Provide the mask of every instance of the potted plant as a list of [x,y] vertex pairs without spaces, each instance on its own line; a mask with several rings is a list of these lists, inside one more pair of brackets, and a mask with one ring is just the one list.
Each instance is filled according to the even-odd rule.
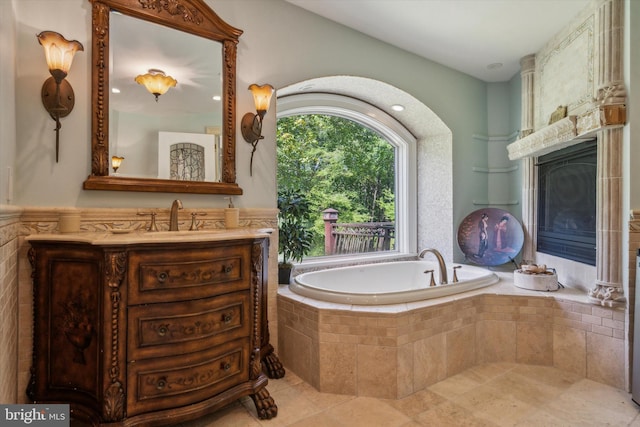
[[303,258],[311,250],[312,237],[312,233],[309,226],[309,201],[302,193],[292,190],[279,191],[277,206],[279,210],[278,222],[279,234],[279,253],[282,257],[279,263],[279,284],[289,284],[291,273],[293,267],[292,262],[301,262]]

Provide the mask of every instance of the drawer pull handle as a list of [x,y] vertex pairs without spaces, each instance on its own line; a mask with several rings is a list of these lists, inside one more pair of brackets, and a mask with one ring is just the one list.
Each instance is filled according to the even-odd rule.
[[166,386],[167,385],[166,378],[162,377],[164,378],[160,378],[157,383],[156,386],[157,389],[160,390],[164,389]]
[[232,320],[233,316],[230,314],[228,313],[226,313],[222,315],[222,319],[225,324],[229,324]]
[[165,336],[168,331],[168,327],[165,325],[163,325],[159,327],[157,332],[159,336]]
[[157,275],[157,278],[160,283],[164,283],[168,278],[168,273],[166,272],[162,272]]
[[231,265],[224,265],[223,268],[223,273],[228,274],[230,274],[232,272],[233,268],[233,266]]
[[223,362],[221,365],[222,369],[227,372],[231,369],[231,364],[227,362]]

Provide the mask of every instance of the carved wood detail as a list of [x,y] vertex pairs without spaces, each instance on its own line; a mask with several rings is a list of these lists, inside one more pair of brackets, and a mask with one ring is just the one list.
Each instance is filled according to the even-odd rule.
[[[88,0],[93,4],[92,21],[92,109],[91,174],[82,185],[85,190],[102,190],[241,195],[243,192],[236,182],[236,152],[235,97],[237,44],[242,31],[226,23],[202,0]],[[223,61],[223,92],[222,115],[223,119],[222,182],[202,182],[109,176],[110,159],[109,154],[109,10],[115,10],[130,16],[189,33],[222,43]]]
[[[109,244],[68,242],[62,234],[59,241],[31,237],[28,258],[33,267],[34,287],[34,347],[31,379],[27,389],[28,398],[39,403],[69,401],[75,418],[93,425],[154,425],[162,419],[166,423],[179,423],[214,411],[243,396],[252,395],[261,418],[271,418],[277,414],[277,407],[266,390],[267,378],[261,371],[261,348],[270,344],[263,342],[266,308],[262,303],[267,282],[266,253],[268,238],[260,233],[257,237],[207,242],[153,243]],[[141,271],[151,263],[169,265],[182,274],[175,286],[155,285],[158,281]],[[208,270],[201,265],[215,266]]]
[[120,322],[120,306],[121,298],[120,287],[124,279],[126,271],[127,257],[126,252],[108,252],[105,257],[106,266],[105,271],[105,277],[107,284],[111,291],[110,295],[111,315],[111,344],[109,378],[110,381],[104,393],[103,417],[108,421],[115,421],[121,419],[124,415],[125,397],[124,390],[120,376],[120,366],[124,361],[120,361],[120,346],[119,331],[121,327]]

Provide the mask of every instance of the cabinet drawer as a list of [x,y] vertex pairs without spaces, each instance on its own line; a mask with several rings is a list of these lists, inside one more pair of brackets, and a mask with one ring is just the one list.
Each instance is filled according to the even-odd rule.
[[137,250],[131,252],[129,270],[129,305],[180,300],[188,300],[212,296],[249,288],[250,280],[250,263],[251,249],[249,245],[231,244],[223,247],[188,248],[177,250]]
[[242,291],[211,298],[173,303],[143,305],[129,307],[128,360],[132,361],[153,357],[162,357],[199,351],[235,339],[250,336],[250,292]]
[[152,359],[128,364],[127,412],[129,416],[149,411],[183,406],[203,400],[224,391],[249,379],[250,342],[248,338],[229,342],[220,346],[196,353],[159,359]]

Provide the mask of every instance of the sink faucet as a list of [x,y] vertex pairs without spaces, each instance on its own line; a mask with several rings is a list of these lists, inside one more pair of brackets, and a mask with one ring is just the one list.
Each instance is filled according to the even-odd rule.
[[425,254],[430,252],[430,253],[434,254],[437,259],[439,267],[440,273],[440,284],[447,284],[448,280],[446,266],[445,262],[443,257],[439,251],[433,248],[428,248],[422,250],[419,254],[419,258],[424,258]]
[[178,199],[174,200],[171,207],[169,231],[178,231],[178,210],[183,208],[182,202]]

